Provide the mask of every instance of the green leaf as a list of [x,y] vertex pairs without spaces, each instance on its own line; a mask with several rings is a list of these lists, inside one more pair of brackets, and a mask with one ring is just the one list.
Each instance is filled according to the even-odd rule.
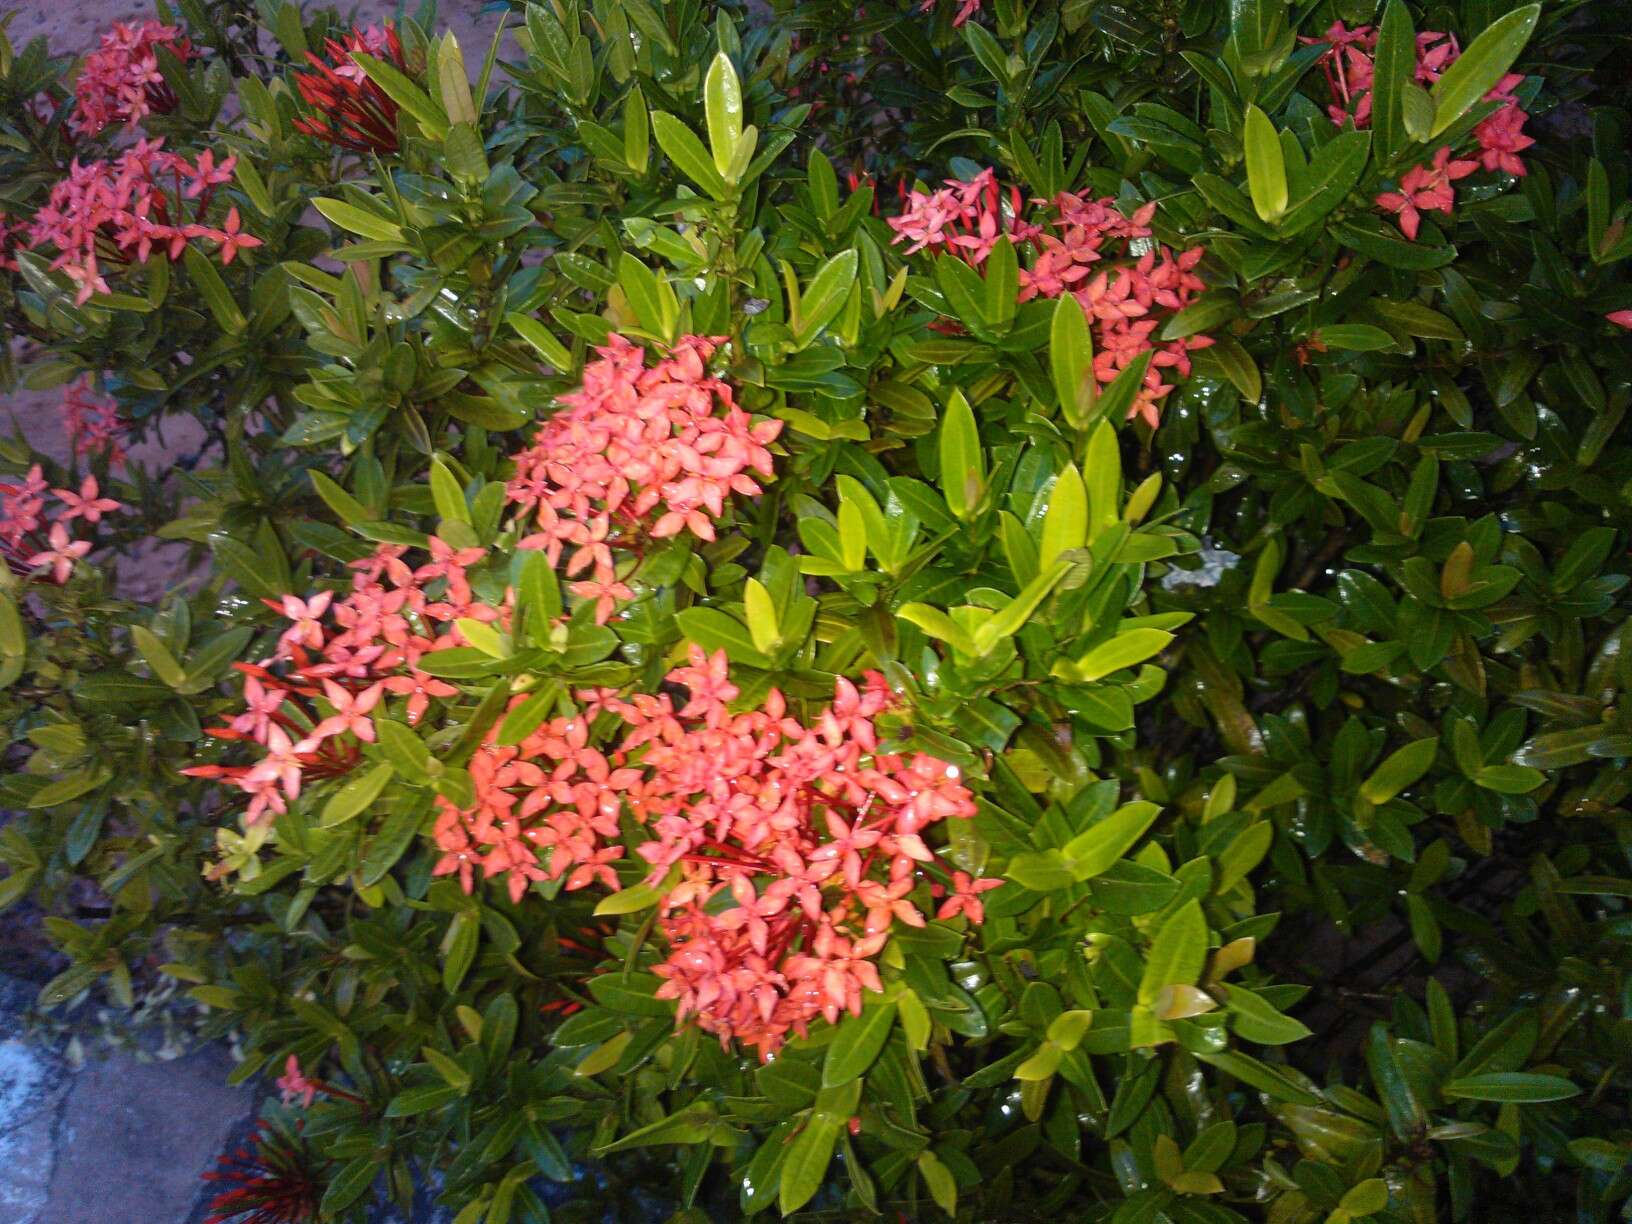
[[919,1152],[917,1159],[917,1168],[938,1207],[950,1217],[956,1218],[957,1208],[957,1185],[954,1176],[944,1163],[929,1149]]
[[515,312],[510,312],[505,317],[508,324],[529,344],[534,348],[545,361],[558,372],[569,372],[574,365],[570,352],[536,320]]
[[429,480],[436,511],[443,520],[470,524],[472,520],[464,492],[448,467],[439,459],[432,459]]
[[[474,961],[479,942],[480,924],[475,914],[469,911],[462,911],[454,916],[442,944],[443,960],[443,987],[450,994],[456,993]],[[468,1075],[464,1086],[468,1088]]]
[[1546,781],[1544,772],[1529,766],[1519,765],[1487,765],[1479,768],[1473,776],[1475,783],[1483,788],[1504,794],[1525,794],[1538,788]]
[[1372,126],[1380,162],[1385,162],[1406,145],[1402,105],[1402,88],[1413,81],[1416,65],[1416,38],[1409,10],[1403,0],[1389,0],[1384,10],[1375,48],[1372,95]]
[[1536,1103],[1562,1100],[1579,1095],[1581,1089],[1567,1079],[1554,1075],[1516,1072],[1490,1072],[1450,1080],[1443,1085],[1442,1092],[1447,1098],[1509,1103]]
[[1267,222],[1275,221],[1285,213],[1288,202],[1288,190],[1284,157],[1278,133],[1269,119],[1256,105],[1248,105],[1245,112],[1243,139],[1249,191],[1255,210],[1260,218]]
[[27,650],[27,638],[17,604],[10,594],[0,590],[0,656],[15,658],[25,655]]
[[1262,1045],[1282,1045],[1300,1040],[1311,1035],[1311,1031],[1301,1022],[1283,1014],[1261,996],[1244,987],[1230,986],[1226,1006],[1233,1015],[1233,1029],[1243,1039]]
[[809,1120],[789,1144],[781,1169],[778,1202],[784,1217],[805,1206],[821,1187],[844,1125],[843,1121],[814,1111]]
[[1384,804],[1421,778],[1431,765],[1437,752],[1438,737],[1430,737],[1409,744],[1393,753],[1374,770],[1360,788],[1361,796],[1374,805]]
[[1336,324],[1321,327],[1317,333],[1320,341],[1329,348],[1356,351],[1375,351],[1393,347],[1395,342],[1393,337],[1381,328],[1364,324]]
[[352,52],[352,58],[373,82],[405,111],[412,115],[430,140],[440,143],[446,135],[449,121],[445,112],[428,94],[398,69],[364,52]]
[[[1134,405],[1136,397],[1142,386],[1152,358],[1152,351],[1147,350],[1130,362],[1105,389],[1099,396],[1095,412],[1100,416],[1102,424],[1115,425],[1126,419]],[[1091,473],[1087,475],[1091,483]]]
[[473,185],[479,183],[489,175],[489,167],[481,136],[473,122],[458,122],[451,125],[443,141],[443,165],[454,178]]
[[402,243],[406,237],[401,227],[364,208],[334,198],[315,198],[312,203],[324,217],[345,230],[375,241]]
[[1169,917],[1154,937],[1137,992],[1137,1003],[1149,1007],[1164,988],[1171,985],[1193,985],[1201,975],[1208,949],[1208,928],[1198,900],[1192,899]]
[[1006,605],[977,628],[973,641],[976,654],[986,655],[1000,642],[1020,631],[1043,600],[1071,568],[1067,562],[1060,560],[1036,576]]
[[1059,406],[1068,423],[1081,430],[1092,417],[1097,399],[1097,384],[1093,372],[1093,349],[1091,335],[1085,311],[1074,295],[1066,292],[1057,300],[1051,323],[1050,362],[1053,383]]
[[981,314],[1000,333],[1005,332],[1013,320],[1017,310],[1018,280],[1018,256],[1012,240],[1000,239],[993,246],[985,265],[985,290]]
[[897,617],[915,625],[929,635],[947,643],[958,653],[974,656],[977,652],[974,640],[942,610],[923,603],[906,603],[896,610]]
[[722,50],[716,54],[707,72],[704,83],[704,97],[707,129],[715,167],[721,176],[727,175],[743,128],[743,107],[738,75],[728,56]]
[[1235,1051],[1208,1053],[1197,1051],[1196,1056],[1199,1061],[1209,1064],[1283,1102],[1310,1107],[1323,1107],[1327,1102],[1305,1088],[1287,1072],[1245,1054]]
[[365,811],[380,795],[396,772],[390,763],[380,763],[366,773],[351,779],[328,799],[321,813],[320,827],[329,828],[347,822]]
[[369,521],[371,516],[369,510],[325,473],[312,469],[308,474],[315,490],[328,506],[347,524]]
[[1051,491],[1049,505],[1044,517],[1038,554],[1038,566],[1046,571],[1065,551],[1085,547],[1088,534],[1088,513],[1086,488],[1075,464],[1068,463],[1057,478]]
[[[328,1183],[322,1198],[320,1210],[324,1218],[332,1219],[359,1199],[371,1186],[385,1164],[372,1155],[358,1156],[342,1166]],[[393,1101],[387,1111],[388,1116],[409,1116],[402,1113],[392,1114],[389,1109],[416,1090],[409,1090]],[[448,1092],[446,1088],[438,1087],[439,1091]]]
[[613,973],[602,974],[590,979],[588,986],[590,994],[603,1006],[626,1015],[673,1019],[676,1007],[672,1002],[654,997],[663,980],[655,975],[647,973]]
[[1429,135],[1434,137],[1445,131],[1495,87],[1517,59],[1534,29],[1540,14],[1541,4],[1531,4],[1507,14],[1492,24],[1474,40],[1434,83],[1430,92],[1436,107],[1434,123]]
[[461,1094],[457,1089],[443,1083],[435,1083],[409,1088],[400,1093],[387,1104],[383,1115],[388,1118],[414,1117],[443,1107],[459,1099]]
[[769,592],[758,580],[749,577],[744,584],[744,609],[750,634],[755,647],[768,654],[780,644],[781,637],[775,605]]
[[698,137],[680,120],[664,112],[653,112],[650,117],[659,145],[677,168],[712,197],[723,201],[728,195],[725,181]]
[[1347,1190],[1339,1202],[1339,1209],[1347,1213],[1352,1218],[1362,1218],[1385,1210],[1388,1206],[1389,1194],[1387,1184],[1383,1179],[1374,1177],[1358,1183]]
[[1161,809],[1159,805],[1145,801],[1135,801],[1116,810],[1067,843],[1062,851],[1068,867],[1078,880],[1088,880],[1105,872],[1137,842],[1151,826]]
[[169,649],[154,633],[142,626],[131,626],[131,639],[157,679],[173,688],[180,688],[186,682],[186,673]]
[[424,820],[425,808],[416,804],[389,817],[380,830],[371,840],[361,865],[360,880],[365,887],[377,883],[385,877],[407,849],[417,835]]
[[1089,516],[1089,540],[1093,540],[1102,531],[1119,522],[1122,496],[1122,474],[1120,448],[1114,425],[1110,419],[1102,419],[1095,426],[1089,438],[1083,473],[1088,500]]
[[1280,224],[1281,233],[1291,236],[1326,218],[1348,195],[1359,180],[1369,157],[1371,136],[1363,132],[1342,132],[1318,150],[1300,181],[1300,195],[1289,206]]
[[683,635],[711,654],[718,650],[724,650],[731,661],[749,666],[769,669],[772,660],[757,648],[749,631],[739,621],[715,609],[703,607],[692,607],[677,613],[676,620]]
[[391,719],[375,718],[374,723],[379,745],[387,760],[409,781],[422,783],[427,779],[430,754],[422,740],[404,724]]
[[860,256],[852,249],[833,256],[819,269],[800,298],[797,319],[793,328],[796,350],[802,350],[810,344],[843,308],[857,277]]
[[648,170],[650,150],[650,120],[647,104],[641,89],[637,84],[626,97],[624,105],[624,153],[626,165],[638,176],[644,176]]
[[1172,642],[1173,634],[1167,631],[1150,628],[1135,628],[1123,632],[1091,649],[1074,662],[1058,665],[1056,669],[1068,672],[1067,678],[1084,682],[1091,682],[1154,657]]
[[184,256],[188,274],[218,326],[229,335],[238,336],[248,328],[247,320],[216,269],[207,256],[197,246],[187,245]]
[[986,476],[985,459],[972,409],[961,391],[954,391],[948,403],[941,425],[939,443],[940,485],[950,510],[960,520],[967,521],[972,518],[983,494]]
[[828,1088],[839,1087],[859,1077],[871,1066],[883,1049],[893,1028],[896,1015],[896,1002],[868,1002],[859,1016],[847,1016],[838,1027],[823,1063],[822,1084]]

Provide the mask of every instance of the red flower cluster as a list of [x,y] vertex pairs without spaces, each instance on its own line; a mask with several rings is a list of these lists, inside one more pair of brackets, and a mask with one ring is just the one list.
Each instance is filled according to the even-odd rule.
[[0,549],[9,567],[19,573],[48,568],[52,582],[65,584],[75,565],[94,547],[89,539],[73,540],[70,527],[75,519],[83,519],[87,526],[97,525],[104,514],[123,508],[121,502],[101,496],[96,477],[87,475],[77,493],[67,489],[49,489],[60,504],[42,541],[29,542],[29,535],[45,527],[47,483],[37,463],[18,482],[0,481]]
[[176,27],[149,20],[135,26],[116,23],[101,38],[98,48],[87,55],[75,86],[75,108],[67,123],[78,134],[92,136],[117,123],[132,129],[149,113],[165,114],[173,111],[178,101],[159,68],[156,48],[165,47],[183,62],[202,56]]
[[311,69],[298,71],[293,76],[300,95],[315,111],[309,116],[294,120],[295,129],[324,140],[339,147],[360,152],[395,153],[399,147],[396,125],[399,107],[364,71],[353,58],[355,52],[364,52],[405,71],[406,67],[402,45],[392,22],[383,26],[355,27],[343,41],[326,40],[327,61],[307,51]]
[[338,601],[327,590],[304,600],[291,595],[267,603],[290,621],[269,664],[240,663],[235,666],[245,675],[245,712],[209,732],[215,738],[256,743],[267,752],[257,763],[244,766],[201,765],[184,771],[188,775],[232,780],[251,797],[244,819],[248,825],[269,822],[300,794],[304,779],[337,777],[350,772],[361,761],[361,744],[375,741],[374,714],[388,695],[404,698],[407,722],[419,722],[433,698],[454,697],[459,690],[418,667],[425,654],[468,644],[453,622],[462,618],[508,626],[509,605],[493,608],[475,599],[465,570],[486,556],[482,548],[455,550],[434,536],[430,542],[431,561],[414,569],[403,560],[404,546],[382,545],[373,556],[354,563],[353,591]]
[[228,265],[239,251],[261,245],[261,240],[241,231],[237,207],[230,209],[220,229],[203,223],[213,188],[231,180],[236,158],[229,156],[217,166],[212,152],[205,151],[194,160],[162,150],[162,140],[140,141],[113,159],[71,164],[69,175],[54,186],[46,206],[37,211],[30,229],[30,246],[53,245],[59,253],[50,266],[63,269],[78,288],[76,302],[83,303],[96,294],[110,292],[100,261],[146,263],[155,247],[174,261],[190,240],[202,239],[218,243],[221,262]]
[[82,378],[65,388],[62,406],[64,424],[75,455],[84,458],[99,454],[105,455],[110,466],[115,467],[122,465],[126,457],[124,441],[129,426],[119,415],[116,401],[108,397],[98,397],[92,391],[88,378]]
[[[1382,193],[1375,199],[1379,207],[1398,216],[1402,233],[1415,240],[1423,211],[1452,212],[1455,196],[1451,183],[1481,168],[1522,177],[1527,172],[1519,155],[1535,141],[1521,131],[1528,116],[1520,107],[1513,93],[1524,77],[1509,73],[1484,98],[1502,105],[1478,124],[1472,133],[1480,148],[1476,159],[1453,161],[1449,145],[1437,150],[1431,166],[1414,166],[1400,179],[1399,191]],[[1320,38],[1305,41],[1327,44],[1330,48],[1321,60],[1333,98],[1327,113],[1339,127],[1351,120],[1358,129],[1371,123],[1376,27],[1362,26],[1350,30],[1339,20]],[[1454,35],[1429,30],[1417,36],[1415,81],[1426,87],[1436,81],[1461,53]]]
[[520,541],[520,547],[544,549],[553,567],[570,548],[566,575],[589,574],[569,587],[579,597],[597,600],[597,621],[608,620],[617,600],[630,598],[631,590],[618,579],[612,549],[639,548],[643,536],[658,540],[686,530],[705,541],[714,539],[713,523],[724,513],[725,499],[733,492],[754,496],[761,488],[750,473],[769,478],[774,471],[768,445],[783,428],[777,419],[756,423],[735,403],[731,386],[708,373],[705,364],[724,339],[687,336],[648,369],[644,350],[615,334],[586,368],[581,389],[559,398],[564,408],[544,423],[531,446],[516,456],[507,496],[537,528]]
[[[1141,390],[1130,410],[1154,428],[1159,422],[1160,403],[1174,385],[1163,381],[1164,370],[1186,378],[1190,372],[1189,352],[1213,344],[1212,337],[1196,335],[1158,345],[1154,338],[1166,312],[1178,312],[1206,287],[1194,271],[1205,251],[1198,246],[1177,254],[1151,241],[1155,203],[1146,204],[1128,218],[1109,196],[1097,200],[1062,191],[1054,200],[1032,202],[1046,211],[1040,223],[1024,219],[1019,191],[1011,188],[1006,201],[991,169],[967,184],[953,179],[935,193],[910,192],[904,214],[888,219],[898,242],[909,241],[908,254],[927,249],[955,254],[978,267],[1001,239],[1032,248],[1036,258],[1019,272],[1019,301],[1073,294],[1091,319],[1095,351],[1095,379],[1104,386],[1144,352],[1153,353]],[[1144,253],[1132,255],[1136,241]]]
[[[457,874],[468,891],[477,867],[486,878],[504,875],[514,900],[535,880],[565,878],[566,889],[620,884],[610,865],[626,855],[619,819],[625,811],[650,835],[634,851],[649,867],[647,884],[666,885],[658,910],[669,953],[655,971],[666,980],[657,995],[678,1000],[678,1014],[726,1041],[736,1039],[767,1056],[817,1018],[860,1013],[862,990],[881,990],[875,960],[895,922],[924,925],[917,896],[947,891],[924,874],[931,867],[952,886],[939,915],[982,921],[979,893],[998,885],[949,870],[922,835],[941,820],[974,816],[975,805],[956,768],[928,755],[903,756],[883,750],[872,721],[892,700],[881,676],[870,673],[862,689],[840,678],[834,700],[807,725],[792,715],[782,695],[773,689],[756,708],[733,714],[728,706],[738,695],[722,651],[710,657],[694,645],[689,662],[666,676],[689,695],[679,709],[671,695],[580,691],[581,716],[553,718],[514,746],[500,746],[495,729],[471,763],[477,802],[465,809],[443,798],[435,836],[444,853],[435,873]],[[591,726],[603,711],[623,720],[616,743],[605,750],[591,743]]]

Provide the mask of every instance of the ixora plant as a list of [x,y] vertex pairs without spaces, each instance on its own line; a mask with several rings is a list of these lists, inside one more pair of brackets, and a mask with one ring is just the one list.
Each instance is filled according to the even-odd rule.
[[[0,448],[0,717],[7,730],[0,906],[28,898],[62,956],[41,1006],[117,1008],[239,1045],[238,1079],[278,1077],[259,1138],[220,1169],[219,1220],[355,1220],[428,1184],[459,1221],[729,1218],[1383,1222],[1621,1216],[1632,1190],[1627,554],[1632,544],[1632,295],[1625,112],[1595,72],[1607,6],[1407,3],[784,5],[766,22],[729,5],[527,4],[476,65],[432,17],[361,29],[287,3],[189,3],[108,35],[71,75],[43,44],[1,47],[0,299],[23,382],[61,392],[70,459]],[[176,590],[152,607],[122,597],[117,573],[158,539],[181,555]],[[197,452],[157,464],[134,457],[184,416],[203,427]]]

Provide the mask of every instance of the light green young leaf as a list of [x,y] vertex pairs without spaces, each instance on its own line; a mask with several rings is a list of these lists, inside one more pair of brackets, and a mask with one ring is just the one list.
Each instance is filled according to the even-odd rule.
[[1137,994],[1138,1004],[1150,1006],[1164,987],[1172,985],[1193,985],[1201,975],[1208,949],[1208,928],[1198,900],[1192,899],[1170,916],[1157,933],[1150,949]]
[[1267,116],[1255,104],[1246,107],[1243,137],[1249,192],[1256,212],[1263,221],[1272,222],[1281,217],[1288,205],[1288,189],[1284,156],[1278,133]]
[[953,391],[942,421],[939,443],[940,475],[941,488],[949,508],[958,519],[967,521],[972,518],[984,492],[985,460],[972,408],[961,391]]
[[1086,488],[1075,464],[1068,463],[1058,476],[1051,492],[1049,505],[1043,521],[1038,557],[1039,568],[1046,570],[1064,551],[1085,547],[1088,533],[1088,513]]
[[1097,395],[1097,383],[1093,375],[1093,346],[1086,314],[1074,295],[1066,292],[1057,301],[1051,324],[1050,361],[1053,384],[1060,408],[1068,423],[1080,430],[1093,417]]
[[728,177],[743,125],[742,97],[737,72],[727,55],[722,51],[717,53],[706,74],[704,85],[705,112],[710,145],[715,167],[721,176]]

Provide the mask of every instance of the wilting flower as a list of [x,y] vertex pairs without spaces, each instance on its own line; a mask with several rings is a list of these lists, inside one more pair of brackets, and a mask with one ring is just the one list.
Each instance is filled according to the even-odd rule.
[[312,114],[293,121],[296,129],[340,147],[360,152],[393,153],[400,147],[396,128],[399,106],[358,66],[353,53],[362,52],[380,59],[401,71],[407,70],[403,50],[392,22],[384,25],[353,29],[342,41],[325,40],[326,61],[307,51],[310,68],[297,71],[293,79],[302,98],[314,109]]

